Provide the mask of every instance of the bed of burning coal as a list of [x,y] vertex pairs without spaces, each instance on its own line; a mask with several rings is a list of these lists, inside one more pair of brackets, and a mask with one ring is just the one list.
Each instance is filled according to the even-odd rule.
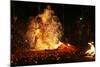
[[53,64],[62,63],[77,62],[83,62],[86,61],[84,62],[89,61],[87,62],[91,61],[94,61],[95,59],[94,55],[93,57],[86,57],[84,53],[85,51],[83,49],[79,48],[76,47],[71,45],[69,46],[70,45],[64,46],[63,45],[57,48],[58,49],[50,50],[30,50],[24,49],[26,50],[18,50],[12,54],[11,55],[11,66],[20,66],[29,65],[33,65],[48,64]]

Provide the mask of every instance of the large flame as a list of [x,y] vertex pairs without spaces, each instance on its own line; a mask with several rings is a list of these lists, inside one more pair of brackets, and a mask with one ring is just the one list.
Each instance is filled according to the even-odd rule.
[[30,48],[39,50],[50,49],[55,49],[59,46],[60,40],[60,39],[62,36],[62,26],[57,16],[55,16],[54,12],[51,8],[50,6],[47,6],[46,10],[45,8],[42,14],[38,14],[35,18],[31,18],[33,19],[29,22],[31,22],[28,29],[26,34],[27,38],[28,42],[29,40]]
[[95,43],[93,41],[88,43],[90,47],[85,53],[86,55],[87,53],[87,57],[93,57],[95,54],[95,48],[93,44]]

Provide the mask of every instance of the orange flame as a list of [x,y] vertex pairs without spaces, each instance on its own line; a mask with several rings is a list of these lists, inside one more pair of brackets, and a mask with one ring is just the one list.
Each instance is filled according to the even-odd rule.
[[55,16],[54,11],[50,8],[52,7],[48,6],[47,7],[42,14],[38,14],[34,19],[33,17],[31,22],[30,20],[30,24],[26,34],[26,36],[28,40],[30,45],[29,44],[30,48],[31,48],[39,50],[52,49],[56,49],[59,45],[60,38],[62,37],[62,26],[57,16]]
[[93,57],[95,54],[95,48],[93,44],[95,42],[90,42],[88,43],[90,47],[85,53],[85,55],[86,53],[88,57]]

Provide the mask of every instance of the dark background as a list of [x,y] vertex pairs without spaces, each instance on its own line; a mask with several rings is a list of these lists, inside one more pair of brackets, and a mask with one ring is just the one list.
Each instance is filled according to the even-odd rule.
[[[79,5],[65,4],[61,4],[51,3],[53,4],[48,3],[44,3],[30,2],[13,1],[11,1],[11,39],[12,47],[15,47],[15,45],[21,46],[24,45],[25,47],[24,38],[25,37],[23,37],[27,29],[29,23],[28,22],[30,16],[34,16],[34,17],[40,12],[44,10],[44,7],[45,9],[47,5],[50,5],[55,12],[55,15],[59,18],[64,29],[64,33],[62,39],[63,42],[69,42],[73,45],[76,45],[82,47],[87,47],[88,40],[89,41],[94,41],[95,43],[95,6],[83,5]],[[17,17],[17,19],[15,23],[14,17]],[[82,20],[79,19],[82,18]],[[80,33],[81,31],[81,35]]]

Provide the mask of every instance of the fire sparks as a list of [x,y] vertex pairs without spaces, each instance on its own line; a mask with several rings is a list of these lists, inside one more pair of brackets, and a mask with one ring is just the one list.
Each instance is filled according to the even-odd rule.
[[93,44],[95,43],[93,42],[88,42],[88,43],[90,47],[85,53],[86,55],[87,53],[87,57],[93,57],[95,54],[95,48]]
[[29,26],[28,30],[26,34],[26,36],[29,42],[30,46],[30,48],[40,50],[50,49],[54,49],[58,48],[60,41],[61,36],[62,38],[62,26],[57,16],[55,16],[54,11],[50,8],[52,7],[48,6],[47,7],[42,14],[38,14],[35,18],[33,18]]

